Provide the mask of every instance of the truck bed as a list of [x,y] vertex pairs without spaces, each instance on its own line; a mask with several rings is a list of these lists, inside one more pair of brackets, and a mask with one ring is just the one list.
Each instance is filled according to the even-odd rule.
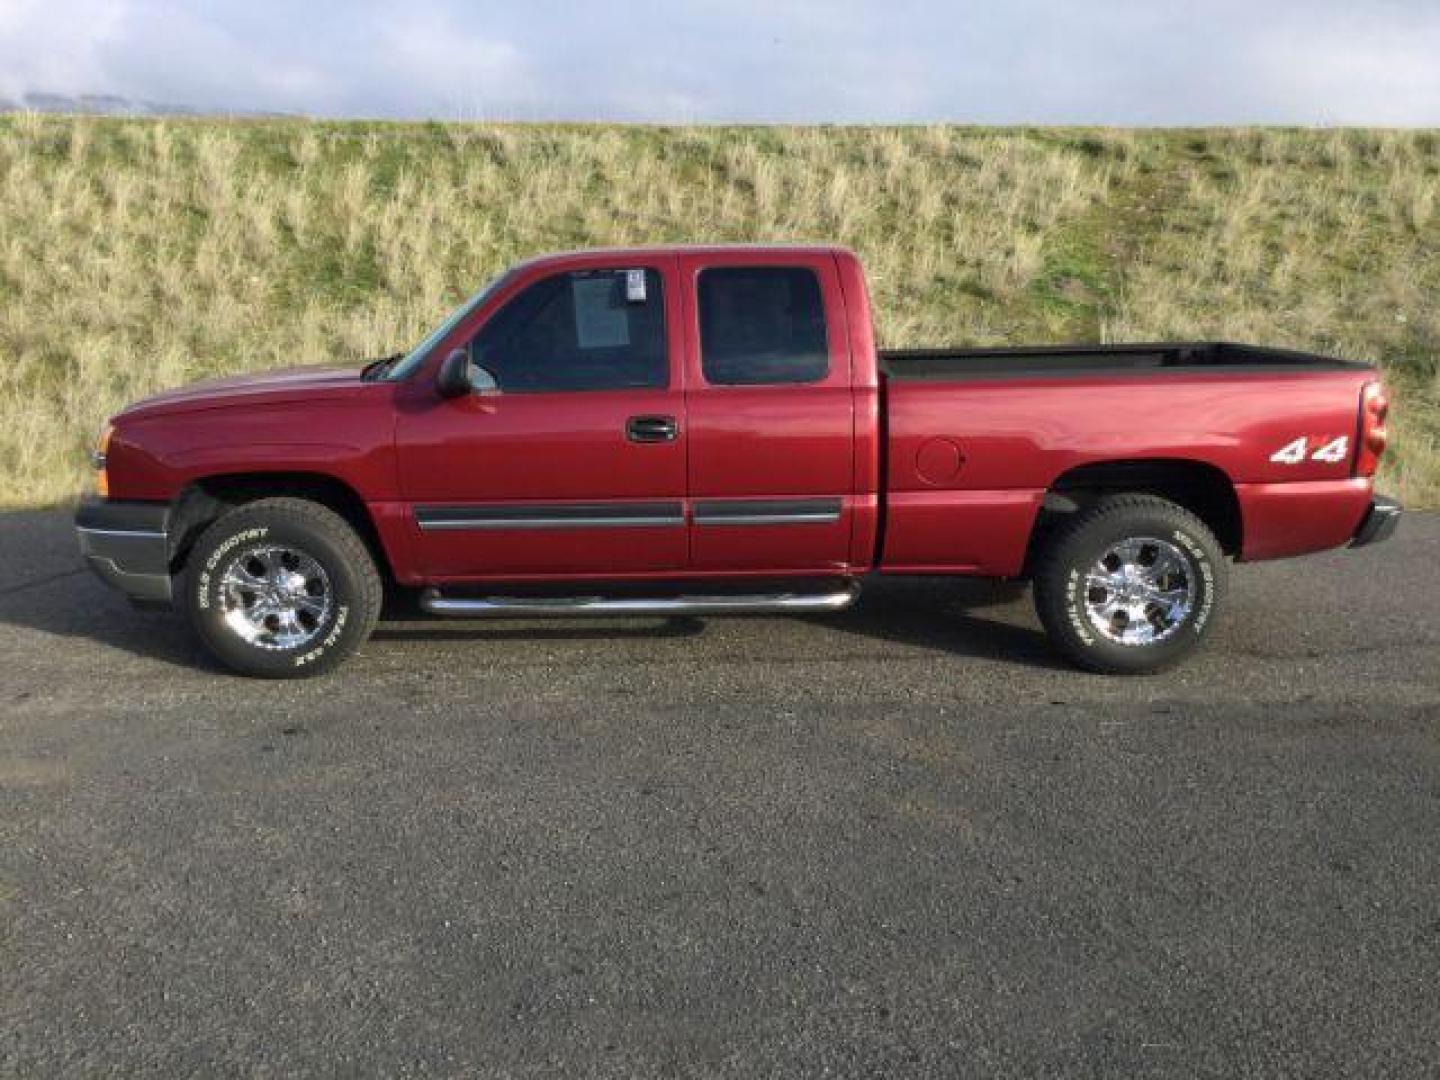
[[1286,372],[1298,370],[1344,370],[1368,368],[1367,364],[1290,350],[1221,342],[1192,342],[1184,343],[1033,346],[994,348],[936,348],[879,351],[881,369],[888,378],[897,380],[940,381],[1013,376],[1046,377],[1071,374],[1086,375],[1178,369],[1190,372],[1211,368],[1232,372]]
[[[1041,498],[1076,469],[1119,462],[1159,461],[1197,463],[1233,487],[1244,527],[1235,543],[1243,559],[1278,557],[1342,545],[1353,536],[1371,501],[1370,481],[1352,474],[1351,454],[1363,387],[1376,377],[1370,366],[1282,350],[1217,344],[1209,345],[1141,345],[917,351],[888,355],[885,401],[885,521],[881,568],[898,572],[930,572],[930,568],[962,566],[975,573],[1006,577],[1019,572]],[[1316,459],[1311,451],[1344,439],[1344,459]],[[1298,442],[1307,449],[1302,461],[1280,453]]]

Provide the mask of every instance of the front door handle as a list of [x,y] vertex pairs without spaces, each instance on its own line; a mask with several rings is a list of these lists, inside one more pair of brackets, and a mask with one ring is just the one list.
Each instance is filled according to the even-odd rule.
[[654,415],[630,417],[626,424],[626,435],[630,441],[640,443],[658,443],[675,441],[679,433],[679,427],[674,417]]

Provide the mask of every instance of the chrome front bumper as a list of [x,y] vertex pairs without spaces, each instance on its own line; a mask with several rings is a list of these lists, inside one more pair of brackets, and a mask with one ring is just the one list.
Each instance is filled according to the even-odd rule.
[[87,499],[77,510],[75,525],[81,553],[89,566],[101,580],[138,601],[168,604],[173,597],[169,564],[168,504]]

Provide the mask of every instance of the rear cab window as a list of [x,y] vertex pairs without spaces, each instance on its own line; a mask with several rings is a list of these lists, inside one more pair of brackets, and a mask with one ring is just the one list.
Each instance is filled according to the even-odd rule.
[[701,367],[705,381],[712,385],[771,385],[812,383],[824,380],[831,370],[821,283],[815,271],[806,267],[778,266],[724,266],[705,268],[699,275],[696,288],[701,342]]

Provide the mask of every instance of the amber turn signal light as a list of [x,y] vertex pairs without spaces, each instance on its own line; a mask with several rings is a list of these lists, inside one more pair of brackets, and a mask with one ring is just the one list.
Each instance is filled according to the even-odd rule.
[[113,434],[113,426],[108,423],[103,427],[91,456],[92,465],[96,470],[96,493],[102,498],[108,498],[109,492],[107,461],[110,442]]

